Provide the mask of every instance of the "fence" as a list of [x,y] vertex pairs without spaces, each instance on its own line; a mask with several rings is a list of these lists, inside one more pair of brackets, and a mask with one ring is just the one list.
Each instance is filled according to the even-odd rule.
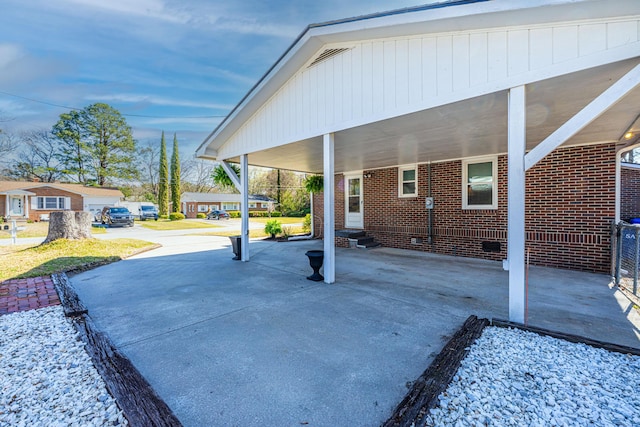
[[634,296],[636,300],[640,299],[639,279],[640,257],[640,224],[630,224],[622,221],[617,224],[612,224],[612,275],[615,279],[615,284],[621,289]]

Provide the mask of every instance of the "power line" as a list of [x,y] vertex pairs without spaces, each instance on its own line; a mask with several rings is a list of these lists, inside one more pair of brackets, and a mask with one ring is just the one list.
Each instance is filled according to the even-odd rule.
[[[147,118],[170,119],[195,119],[218,118],[223,118],[227,115],[219,115],[197,116],[164,116],[146,115],[125,113],[121,113],[122,116],[131,117]],[[82,111],[82,108],[77,108],[35,99],[11,93],[0,91],[0,94],[2,94],[13,97],[18,98],[32,102],[55,107],[78,111]]]

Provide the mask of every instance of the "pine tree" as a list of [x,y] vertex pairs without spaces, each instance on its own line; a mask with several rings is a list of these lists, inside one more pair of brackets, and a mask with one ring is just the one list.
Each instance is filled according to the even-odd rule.
[[174,132],[173,147],[173,151],[171,161],[171,190],[172,212],[180,212],[180,186],[180,163],[179,158],[178,143],[177,138]]
[[159,174],[158,193],[159,215],[168,215],[169,207],[169,173],[164,132],[163,130],[161,140],[160,159]]

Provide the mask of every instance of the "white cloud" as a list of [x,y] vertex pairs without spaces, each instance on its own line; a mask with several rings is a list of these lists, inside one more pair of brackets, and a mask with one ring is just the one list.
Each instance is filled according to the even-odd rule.
[[229,110],[234,107],[234,105],[209,103],[190,100],[161,97],[153,95],[139,94],[122,94],[112,93],[114,94],[102,95],[87,95],[85,99],[89,100],[104,101],[130,103],[139,103],[165,106],[203,108]]
[[170,22],[181,23],[189,22],[190,16],[175,10],[167,8],[164,1],[160,0],[65,0],[68,2],[78,4],[88,8],[100,9],[110,12],[134,16],[142,16],[159,19]]

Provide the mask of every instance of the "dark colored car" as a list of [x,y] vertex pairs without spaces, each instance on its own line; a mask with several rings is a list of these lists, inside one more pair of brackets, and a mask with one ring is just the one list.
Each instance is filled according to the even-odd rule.
[[102,209],[101,219],[101,223],[111,226],[121,225],[122,226],[128,226],[132,227],[134,224],[134,217],[128,209],[124,207],[106,207]]
[[228,213],[226,211],[222,210],[212,210],[209,214],[208,212],[207,219],[213,220],[212,219],[218,220],[223,219],[229,219],[230,217]]
[[155,206],[148,205],[144,205],[140,207],[139,215],[141,220],[143,221],[147,219],[153,219],[157,221],[158,219],[158,211]]

